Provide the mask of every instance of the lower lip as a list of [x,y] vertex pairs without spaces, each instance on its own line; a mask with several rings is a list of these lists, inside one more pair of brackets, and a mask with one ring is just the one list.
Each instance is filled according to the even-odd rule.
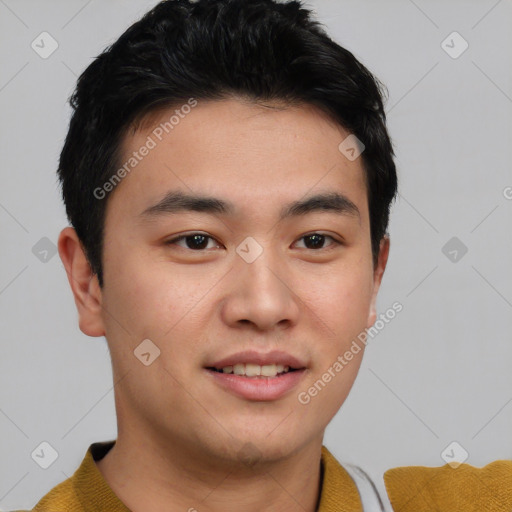
[[232,374],[227,374],[205,369],[220,386],[238,396],[249,400],[266,401],[271,401],[282,397],[296,387],[305,374],[305,369],[285,373],[275,377],[249,377]]

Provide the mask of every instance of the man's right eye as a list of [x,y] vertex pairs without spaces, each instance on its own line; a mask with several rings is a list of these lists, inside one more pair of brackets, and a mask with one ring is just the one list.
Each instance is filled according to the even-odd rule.
[[[200,233],[191,233],[178,236],[165,242],[166,245],[177,245],[185,249],[189,249],[195,251],[201,251],[207,248],[208,244],[208,239],[214,241],[215,239],[207,235]],[[186,247],[177,244],[182,241],[185,241]]]

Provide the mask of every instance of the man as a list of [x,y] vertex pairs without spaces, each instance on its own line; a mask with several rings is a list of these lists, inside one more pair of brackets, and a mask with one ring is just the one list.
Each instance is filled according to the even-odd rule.
[[[271,0],[178,0],[159,3],[92,63],[81,76],[71,101],[74,111],[58,168],[70,226],[60,233],[59,248],[79,314],[79,326],[87,336],[106,336],[112,360],[118,431],[117,440],[92,444],[76,473],[40,499],[35,511],[264,511],[356,511],[382,508],[380,499],[358,469],[340,465],[323,445],[324,430],[345,400],[357,375],[364,351],[364,332],[376,321],[376,299],[389,255],[388,216],[398,186],[379,83],[353,55],[332,41],[299,2],[277,3]],[[402,473],[385,481],[400,507]]]

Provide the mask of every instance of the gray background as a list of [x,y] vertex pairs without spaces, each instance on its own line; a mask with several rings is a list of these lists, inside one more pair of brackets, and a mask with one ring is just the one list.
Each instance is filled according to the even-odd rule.
[[[392,249],[379,300],[380,313],[399,300],[404,310],[370,342],[358,379],[348,399],[326,431],[325,443],[339,460],[360,464],[377,481],[386,468],[402,465],[442,466],[441,452],[455,440],[469,453],[468,463],[477,466],[512,457],[512,342],[512,199],[512,188],[512,102],[512,4],[510,0],[453,1],[400,0],[308,1],[337,42],[348,48],[388,86],[389,127],[396,148],[401,194],[393,209],[390,227]],[[40,1],[0,0],[0,141],[1,163],[0,217],[1,235],[0,295],[2,350],[0,361],[0,506],[3,510],[33,506],[44,493],[74,472],[90,443],[117,437],[110,361],[104,338],[87,338],[79,331],[74,303],[58,254],[43,261],[31,249],[45,236],[55,244],[61,228],[67,224],[55,176],[57,160],[66,133],[70,110],[67,101],[79,73],[109,44],[156,2],[142,0]],[[29,455],[44,440],[57,450],[59,458],[45,471]],[[31,43],[43,31],[49,32],[60,46],[48,59],[42,59],[31,47]],[[446,53],[440,43],[455,30],[470,44],[467,50],[455,60]],[[469,251],[454,263],[441,250],[454,235]]]

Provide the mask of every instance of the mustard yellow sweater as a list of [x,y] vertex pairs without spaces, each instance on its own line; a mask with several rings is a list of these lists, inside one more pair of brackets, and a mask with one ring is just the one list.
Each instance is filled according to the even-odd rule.
[[424,467],[420,466],[400,467],[389,470],[383,475],[386,487],[394,512],[512,512],[512,460],[500,460],[491,463],[480,469],[464,463],[455,469],[448,465],[440,467]]
[[[384,475],[384,481],[394,512],[512,512],[512,461],[503,460],[494,462],[480,469],[464,463],[455,469],[447,465],[440,467],[401,467],[388,470]],[[36,504],[32,512],[87,512],[94,511],[117,512],[130,512],[110,488],[93,462],[102,458],[113,445],[115,441],[91,444],[81,464],[72,476],[55,487]],[[326,447],[322,446],[321,464],[322,468],[322,482],[319,506],[317,512],[362,512],[358,492],[351,478]]]

